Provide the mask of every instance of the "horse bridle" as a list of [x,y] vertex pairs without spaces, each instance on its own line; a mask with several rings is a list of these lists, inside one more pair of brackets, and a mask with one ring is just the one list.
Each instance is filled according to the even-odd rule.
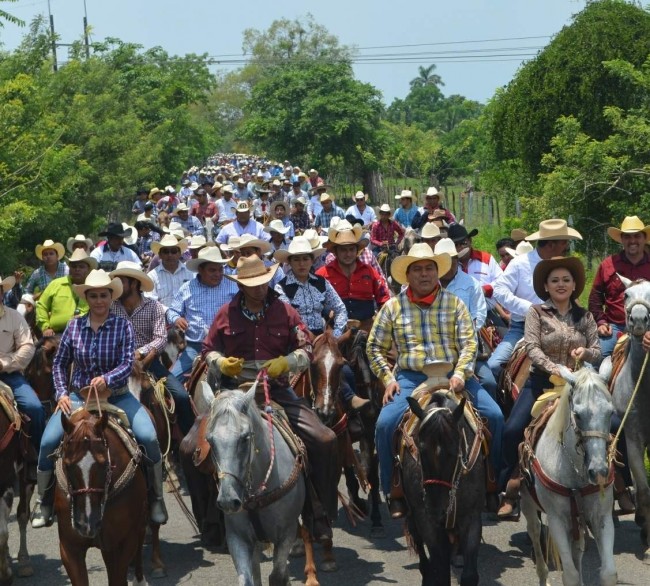
[[629,318],[632,310],[636,305],[641,305],[647,309],[650,315],[650,303],[644,299],[637,298],[639,299],[633,299],[630,303],[625,305],[626,319],[626,323]]

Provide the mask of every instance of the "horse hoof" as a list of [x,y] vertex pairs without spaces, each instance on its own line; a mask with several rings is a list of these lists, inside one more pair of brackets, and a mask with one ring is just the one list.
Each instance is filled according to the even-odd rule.
[[321,563],[320,568],[321,571],[326,572],[334,572],[338,570],[338,568],[337,564],[335,560],[329,560]]
[[374,526],[371,528],[371,532],[370,534],[371,538],[382,538],[386,537],[386,532],[384,527],[382,526]]
[[166,569],[163,567],[157,567],[152,570],[151,576],[153,579],[157,579],[166,577],[167,575]]

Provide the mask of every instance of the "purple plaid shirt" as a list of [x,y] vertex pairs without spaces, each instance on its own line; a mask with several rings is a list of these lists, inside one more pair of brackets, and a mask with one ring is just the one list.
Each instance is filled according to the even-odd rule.
[[53,376],[57,402],[62,396],[70,394],[67,383],[69,365],[74,363],[70,389],[77,390],[90,384],[91,380],[97,376],[104,376],[107,386],[114,390],[124,387],[132,370],[135,350],[135,338],[132,324],[123,318],[115,315],[110,315],[95,334],[90,325],[88,316],[83,316],[70,321],[61,338],[59,347],[53,363]]

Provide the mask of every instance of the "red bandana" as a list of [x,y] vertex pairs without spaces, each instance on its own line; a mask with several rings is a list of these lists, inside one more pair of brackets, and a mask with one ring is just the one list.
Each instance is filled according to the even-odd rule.
[[440,284],[438,283],[430,294],[424,297],[420,298],[416,298],[413,293],[410,287],[407,288],[406,293],[408,298],[412,303],[425,305],[427,306],[431,306],[435,300],[440,289]]

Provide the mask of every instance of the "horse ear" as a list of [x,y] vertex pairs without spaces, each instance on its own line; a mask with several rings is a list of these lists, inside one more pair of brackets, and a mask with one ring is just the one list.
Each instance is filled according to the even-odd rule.
[[631,284],[632,286],[633,281],[623,276],[619,273],[616,273],[619,278],[626,288],[630,287]]
[[70,423],[68,416],[63,412],[61,414],[61,422],[65,433],[71,433],[73,429],[74,426]]
[[245,399],[246,406],[249,407],[255,404],[255,397],[257,386],[256,384],[253,384],[250,388],[245,394],[244,400]]
[[562,365],[559,366],[560,376],[567,382],[572,385],[575,383],[576,378],[574,373],[569,370],[566,366]]
[[407,401],[412,412],[421,420],[425,417],[425,413],[416,400],[411,397],[407,397]]
[[463,416],[464,414],[464,410],[466,402],[466,398],[464,397],[463,397],[457,407],[454,409],[453,414],[453,418],[455,423],[458,424]]

